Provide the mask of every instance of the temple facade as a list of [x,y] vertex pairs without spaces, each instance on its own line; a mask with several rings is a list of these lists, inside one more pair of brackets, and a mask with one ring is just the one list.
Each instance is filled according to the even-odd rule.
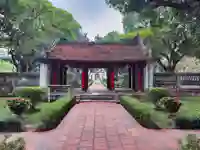
[[40,66],[40,87],[46,87],[50,84],[51,85],[63,85],[67,84],[67,79],[66,77],[68,68],[65,66],[69,66],[72,68],[78,68],[81,72],[81,87],[83,91],[87,91],[88,87],[88,78],[89,80],[88,71],[91,68],[103,68],[107,71],[104,75],[107,79],[107,90],[115,90],[115,75],[118,68],[128,67],[129,88],[130,88],[134,91],[143,91],[153,86],[153,65],[154,61],[149,53],[149,51],[144,45],[140,37],[136,36],[131,42],[123,43],[105,43],[83,42],[62,42],[57,44],[54,49],[47,53],[46,57],[39,58]]

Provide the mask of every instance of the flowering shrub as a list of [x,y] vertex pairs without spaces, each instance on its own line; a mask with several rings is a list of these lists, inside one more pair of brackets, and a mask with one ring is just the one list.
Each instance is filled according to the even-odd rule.
[[175,99],[177,98],[167,97],[163,97],[161,100],[161,101],[164,105],[165,109],[170,113],[174,113],[178,112],[182,104],[181,102],[180,104],[180,102]]
[[38,87],[24,87],[22,88],[16,88],[14,92],[14,95],[18,96],[16,97],[28,98],[30,101],[32,105],[31,104],[31,109],[33,109],[34,110],[37,104],[37,103],[42,101],[42,99],[46,93],[46,89],[45,89]]
[[29,100],[23,98],[17,97],[19,98],[15,98],[7,100],[7,103],[8,107],[12,113],[17,114],[15,115],[20,115],[26,111],[30,105],[30,104]]

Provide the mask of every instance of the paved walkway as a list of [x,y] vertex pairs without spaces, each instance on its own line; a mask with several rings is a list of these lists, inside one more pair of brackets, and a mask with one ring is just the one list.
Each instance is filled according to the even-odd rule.
[[121,105],[112,103],[94,102],[87,102],[78,104],[71,110],[58,127],[54,130],[43,133],[25,133],[26,140],[27,144],[27,150],[177,150],[177,140],[182,137],[187,133],[176,130],[149,130],[142,127],[131,117]]
[[[152,130],[146,129],[140,126],[128,113],[120,104],[101,102],[86,102],[84,103],[80,103],[74,106],[74,108],[70,111],[57,128],[51,131],[46,132],[42,133],[24,133],[27,145],[27,150],[177,150],[177,140],[185,136],[189,131],[186,132],[177,130]],[[102,85],[98,84],[93,84],[90,90],[106,89]]]

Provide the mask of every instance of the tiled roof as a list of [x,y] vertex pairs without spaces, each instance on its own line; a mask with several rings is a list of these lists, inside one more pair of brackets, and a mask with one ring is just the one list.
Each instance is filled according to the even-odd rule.
[[75,42],[77,43],[72,43],[60,44],[58,45],[49,53],[48,58],[50,59],[69,60],[88,61],[131,61],[144,60],[148,59],[147,52],[145,48],[140,45],[120,44],[115,43],[111,44],[105,44],[85,43],[81,43]]

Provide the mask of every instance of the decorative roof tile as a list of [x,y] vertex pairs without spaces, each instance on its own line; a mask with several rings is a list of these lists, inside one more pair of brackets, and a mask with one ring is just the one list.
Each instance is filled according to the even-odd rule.
[[136,61],[149,59],[147,54],[147,50],[144,46],[140,45],[126,44],[110,43],[104,44],[100,44],[89,42],[81,42],[83,43],[78,42],[74,42],[72,43],[58,44],[49,54],[48,58],[51,59],[67,60],[76,61]]

